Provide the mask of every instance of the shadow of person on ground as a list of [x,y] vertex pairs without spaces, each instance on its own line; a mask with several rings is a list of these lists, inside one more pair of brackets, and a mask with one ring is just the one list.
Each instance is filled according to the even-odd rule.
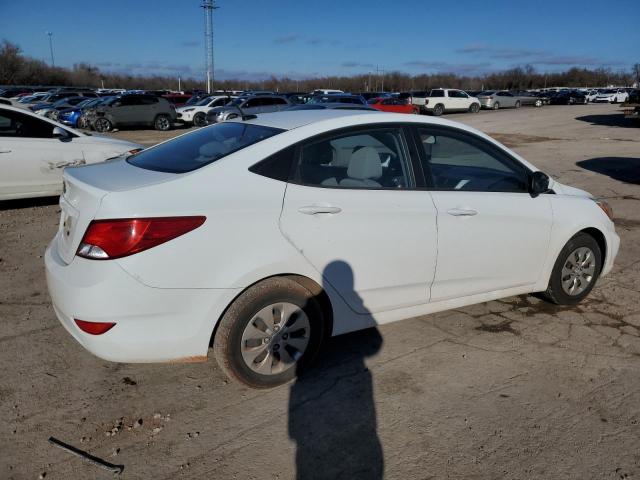
[[605,175],[620,181],[633,184],[640,184],[640,158],[622,157],[599,157],[577,162],[576,165],[584,169]]
[[[314,367],[306,375],[303,371],[291,388],[289,402],[289,435],[296,443],[296,476],[297,480],[322,479],[377,480],[383,478],[384,463],[381,444],[377,434],[377,425],[372,376],[364,362],[365,358],[373,355],[381,349],[382,339],[376,327],[328,340]],[[324,273],[331,272],[331,278],[340,278],[342,285],[349,285],[353,293],[353,271],[346,262],[336,261],[328,265]]]
[[576,117],[577,120],[589,123],[593,125],[610,126],[628,128],[637,128],[637,120],[629,118],[625,118],[623,113],[619,112],[614,113],[595,115],[588,115]]

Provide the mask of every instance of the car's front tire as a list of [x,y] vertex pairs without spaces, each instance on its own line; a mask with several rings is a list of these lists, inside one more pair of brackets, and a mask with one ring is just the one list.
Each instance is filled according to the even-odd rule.
[[492,106],[493,110],[497,110],[501,107],[500,106],[499,102],[495,102],[497,103],[494,103],[493,108]]
[[580,232],[569,240],[560,253],[554,265],[548,287],[543,295],[547,300],[560,305],[574,305],[583,300],[592,290],[599,276],[602,266],[602,253],[600,247],[594,237],[584,232]]
[[534,105],[536,106],[534,107],[542,107],[543,103],[542,100],[538,100],[540,99],[536,100]]
[[194,126],[199,127],[203,127],[207,125],[206,116],[203,112],[198,112],[193,118],[193,122]]
[[214,353],[221,368],[231,378],[252,388],[272,388],[290,381],[316,357],[325,335],[325,321],[320,301],[311,291],[289,277],[273,277],[253,285],[240,295],[227,310],[220,321],[213,342]]
[[469,107],[469,112],[472,113],[478,113],[480,109],[480,105],[477,103],[472,103]]

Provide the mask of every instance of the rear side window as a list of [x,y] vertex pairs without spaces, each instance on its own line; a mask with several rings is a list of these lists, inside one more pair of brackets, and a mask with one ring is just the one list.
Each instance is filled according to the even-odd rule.
[[290,147],[272,155],[249,168],[251,172],[273,179],[283,181],[288,181],[292,165],[295,155],[295,147]]
[[201,129],[191,134],[180,137],[151,149],[143,151],[127,160],[131,165],[150,170],[171,173],[183,173],[195,170],[218,160],[230,154],[275,135],[285,130],[249,124],[232,122],[225,122]]
[[444,90],[432,90],[430,94],[430,97],[444,97]]

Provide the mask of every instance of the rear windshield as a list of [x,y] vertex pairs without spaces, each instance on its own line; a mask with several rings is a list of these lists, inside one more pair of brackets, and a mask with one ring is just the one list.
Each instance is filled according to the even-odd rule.
[[232,153],[273,136],[285,130],[237,122],[225,122],[201,129],[191,134],[180,137],[148,150],[143,151],[131,157],[127,161],[133,165],[145,169],[170,173],[183,173],[195,170],[218,160]]

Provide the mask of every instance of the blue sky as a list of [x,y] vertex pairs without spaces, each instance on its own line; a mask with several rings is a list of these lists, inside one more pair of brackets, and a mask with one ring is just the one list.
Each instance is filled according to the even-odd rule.
[[[559,71],[573,66],[596,67],[629,70],[632,63],[640,62],[640,6],[637,0],[610,0],[606,2],[529,0],[455,1],[428,2],[423,0],[368,1],[297,1],[217,0],[214,23],[216,77],[258,80],[272,75],[299,78],[324,75],[366,73],[380,67],[387,71],[397,70],[412,74],[446,72],[475,75],[529,63],[540,71]],[[0,0],[0,37],[18,44],[27,55],[49,61],[48,30],[52,31],[56,65],[68,66],[84,61],[109,71],[202,78],[204,68],[203,15],[199,0],[129,0],[87,1]]]

